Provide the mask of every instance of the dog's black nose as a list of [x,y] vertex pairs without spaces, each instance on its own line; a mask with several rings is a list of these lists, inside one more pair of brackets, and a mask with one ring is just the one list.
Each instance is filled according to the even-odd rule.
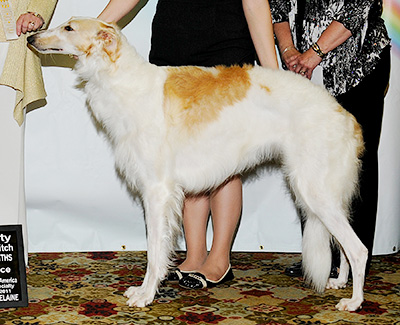
[[29,44],[33,44],[35,39],[35,35],[32,35],[28,37],[27,40]]

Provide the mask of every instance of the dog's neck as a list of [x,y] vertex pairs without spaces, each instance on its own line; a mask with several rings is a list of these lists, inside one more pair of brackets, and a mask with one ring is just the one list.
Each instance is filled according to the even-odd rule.
[[[153,112],[152,108],[162,105],[162,93],[158,92],[159,97],[153,97],[154,89],[159,89],[162,85],[165,79],[165,74],[164,70],[146,61],[137,53],[135,49],[126,42],[121,45],[119,56],[115,62],[110,62],[108,58],[103,55],[84,57],[79,58],[77,63],[75,69],[79,76],[85,84],[84,88],[88,98],[89,105],[95,118],[108,130],[114,130],[112,134],[108,132],[114,142],[117,138],[122,138],[128,133],[136,132],[140,135],[142,128],[152,128],[151,121],[156,118],[163,118],[159,116],[160,112]],[[136,121],[137,125],[130,124],[129,128],[126,127],[126,119]],[[123,109],[130,106],[130,110]],[[157,101],[156,105],[151,103]],[[115,133],[117,129],[119,134]]]
[[[77,63],[75,66],[75,70],[80,77],[81,78],[86,81],[92,80],[94,78],[99,78],[103,75],[108,76],[111,74],[132,73],[136,70],[140,70],[144,66],[149,65],[137,52],[135,49],[126,42],[122,42],[121,47],[118,51],[119,52],[112,55],[112,56],[104,52],[94,53],[90,55],[81,55],[78,59]],[[107,80],[103,80],[103,82],[107,82]]]

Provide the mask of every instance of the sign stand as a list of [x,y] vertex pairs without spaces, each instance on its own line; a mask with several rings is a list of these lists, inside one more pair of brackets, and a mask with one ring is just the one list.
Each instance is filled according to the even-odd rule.
[[22,225],[9,225],[7,226],[0,226],[0,308],[20,307],[24,307],[28,306],[27,284],[26,277],[26,269],[24,259],[24,252],[22,232]]

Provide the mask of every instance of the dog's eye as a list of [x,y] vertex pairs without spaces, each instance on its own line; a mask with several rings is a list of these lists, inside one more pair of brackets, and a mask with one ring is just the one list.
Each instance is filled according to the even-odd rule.
[[73,28],[71,26],[67,25],[67,27],[66,25],[64,29],[67,31],[73,31]]

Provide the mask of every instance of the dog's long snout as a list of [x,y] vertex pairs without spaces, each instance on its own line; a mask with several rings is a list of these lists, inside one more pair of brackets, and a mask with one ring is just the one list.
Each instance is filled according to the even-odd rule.
[[39,36],[39,34],[42,32],[38,32],[34,34],[33,34],[27,38],[27,40],[28,44],[35,48],[37,48],[37,40]]
[[38,33],[34,34],[28,37],[27,40],[28,44],[30,48],[35,50],[36,51],[40,51],[39,47],[37,43],[37,34]]
[[41,53],[59,53],[63,50],[59,47],[56,37],[48,36],[48,31],[40,31],[28,37],[27,40],[28,44],[37,51]]

